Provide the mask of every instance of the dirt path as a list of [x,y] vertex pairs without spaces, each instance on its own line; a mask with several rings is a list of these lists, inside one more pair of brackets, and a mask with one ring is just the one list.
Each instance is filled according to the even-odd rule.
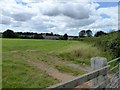
[[[73,76],[69,74],[64,72],[64,73],[61,72],[55,68],[54,69],[54,65],[56,65],[61,64],[66,65],[70,67],[82,70],[88,72],[90,72],[90,67],[84,66],[77,64],[71,63],[73,62],[64,61],[57,57],[53,55],[48,55],[50,54],[46,55],[50,57],[49,58],[48,62],[41,61],[39,62],[40,61],[33,62],[33,60],[29,59],[29,61],[28,62],[34,66],[40,69],[45,72],[49,75],[58,80],[61,82],[67,81],[72,79],[76,77],[74,76]],[[76,87],[77,88],[89,88],[89,86],[90,88],[89,83],[85,83]]]
[[75,64],[71,62],[67,61],[64,61],[57,57],[53,55],[49,55],[48,53],[49,58],[50,58],[49,62],[55,65],[59,64],[66,65],[73,68],[79,69],[84,71],[89,72],[91,71],[91,68],[88,66],[84,66],[79,64]]
[[43,63],[37,63],[29,61],[29,63],[33,64],[35,66],[40,69],[44,71],[49,75],[58,80],[61,82],[63,82],[71,79],[75,77],[66,73],[62,73],[60,72],[56,69],[52,67],[49,67],[47,64]]
[[[62,73],[60,72],[56,69],[47,65],[48,64],[42,63],[44,62],[39,63],[28,61],[29,63],[42,70],[46,72],[47,74],[60,81],[60,82],[64,82],[72,79],[76,77],[71,75],[70,75],[66,73]],[[79,87],[79,89],[82,88],[87,88],[89,90],[90,87],[89,82],[86,82],[86,83],[79,85],[77,87],[76,86],[74,90],[78,90]]]

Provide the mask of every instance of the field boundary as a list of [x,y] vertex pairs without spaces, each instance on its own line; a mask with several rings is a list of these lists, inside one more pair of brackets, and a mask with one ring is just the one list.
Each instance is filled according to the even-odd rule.
[[[96,58],[92,58],[91,61],[91,66],[93,71],[89,73],[83,75],[68,81],[54,85],[48,88],[54,89],[57,88],[73,88],[88,81],[92,80],[91,83],[91,87],[93,88],[97,88],[95,89],[100,88],[119,88],[120,86],[120,80],[119,82],[120,76],[120,63],[116,66],[111,68],[111,65],[108,64],[118,61],[119,61],[120,57],[110,61],[111,62],[107,62],[107,59],[106,58],[98,57],[94,57]],[[115,69],[118,65],[118,74],[117,76],[113,76],[109,77],[109,72]],[[111,79],[112,79],[116,82],[111,81]],[[112,78],[117,77],[116,78],[116,80]]]

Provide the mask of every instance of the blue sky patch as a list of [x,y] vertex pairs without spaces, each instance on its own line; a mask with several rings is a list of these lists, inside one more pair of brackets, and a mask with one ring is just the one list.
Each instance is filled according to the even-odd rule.
[[24,2],[21,0],[15,0],[17,4],[27,5],[29,3]]
[[111,17],[105,14],[101,14],[100,16],[102,16],[104,18],[109,18]]
[[113,7],[118,6],[118,2],[96,2],[101,5],[96,9],[100,8],[102,8]]

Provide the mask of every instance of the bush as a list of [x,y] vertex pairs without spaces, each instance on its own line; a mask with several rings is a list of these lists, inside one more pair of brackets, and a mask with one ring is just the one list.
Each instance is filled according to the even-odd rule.
[[116,56],[114,57],[120,57],[120,36],[117,37],[110,42],[109,43],[109,47],[110,45],[111,52],[114,52],[112,53]]
[[103,52],[107,52],[111,54],[113,57],[114,58],[119,57],[120,55],[120,32],[119,31],[115,31],[106,35],[104,35],[97,37],[88,37],[84,38],[84,41],[91,43],[95,46],[96,46],[102,50]]

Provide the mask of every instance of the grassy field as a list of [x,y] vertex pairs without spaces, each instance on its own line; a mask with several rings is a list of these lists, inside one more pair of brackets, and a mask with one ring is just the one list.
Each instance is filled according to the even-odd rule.
[[48,70],[44,68],[49,68],[51,67],[58,71],[62,73],[66,73],[72,76],[75,76],[80,75],[85,73],[87,72],[82,70],[72,67],[67,66],[70,64],[74,64],[82,66],[89,66],[90,64],[90,58],[96,56],[109,56],[105,53],[103,53],[98,49],[87,43],[82,42],[78,41],[72,41],[44,40],[16,39],[4,39],[2,40],[3,44],[2,48],[3,48],[2,54],[3,58],[3,77],[2,75],[3,83],[3,88],[44,88],[60,82],[62,82],[46,72]]

